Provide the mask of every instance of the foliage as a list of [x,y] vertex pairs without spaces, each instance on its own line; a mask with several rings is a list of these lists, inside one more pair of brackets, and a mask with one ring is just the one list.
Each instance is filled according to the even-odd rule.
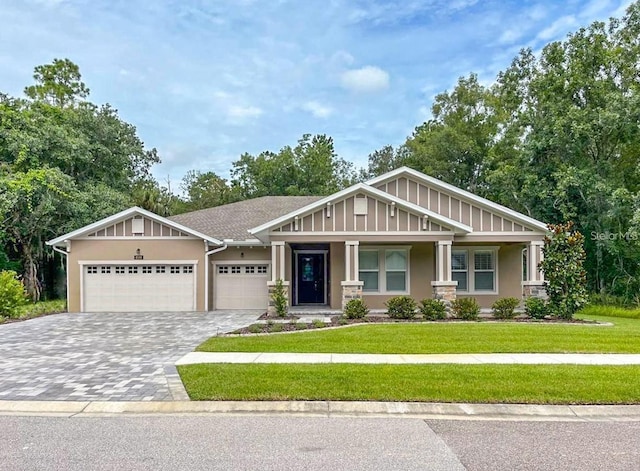
[[12,271],[0,271],[0,317],[16,317],[19,313],[20,307],[26,303],[26,293],[23,285],[17,278],[17,274]]
[[477,320],[479,317],[480,307],[475,298],[471,297],[466,298],[457,298],[451,302],[451,311],[454,317],[459,319],[466,320]]
[[528,297],[525,301],[525,314],[530,317],[536,319],[542,319],[549,314],[549,308],[545,300],[537,297]]
[[420,303],[420,311],[423,315],[426,320],[441,320],[445,319],[447,314],[446,309],[445,303],[439,299],[428,298],[424,299]]
[[185,211],[191,211],[214,207],[230,203],[239,200],[238,188],[233,188],[228,184],[226,180],[211,172],[203,172],[193,170],[186,173],[182,181],[181,188],[187,196],[185,207]]
[[314,319],[312,322],[312,326],[315,328],[322,328],[326,326],[325,322],[319,319]]
[[512,297],[508,297],[506,298],[501,298],[495,301],[492,306],[492,313],[495,318],[500,319],[511,319],[515,317],[515,310],[520,303],[519,299]]
[[551,236],[545,237],[545,244],[543,248],[544,258],[540,265],[544,272],[546,280],[545,286],[549,299],[549,307],[554,314],[565,319],[571,319],[574,313],[587,303],[586,280],[586,273],[583,267],[585,256],[583,245],[584,237],[579,232],[575,230],[572,221],[565,224],[550,225]]
[[272,291],[271,297],[274,307],[277,316],[282,317],[286,317],[288,312],[288,297],[285,289],[284,284],[282,279],[278,278]]
[[24,91],[27,96],[32,99],[46,102],[54,106],[61,108],[75,104],[78,100],[86,98],[89,94],[89,90],[81,80],[81,74],[78,66],[68,59],[54,59],[52,64],[42,65],[36,67],[33,75],[36,85],[26,87]]
[[631,319],[640,319],[640,308],[623,308],[618,306],[602,305],[588,305],[580,310],[576,315],[581,317],[586,316],[600,316]]
[[346,303],[344,311],[344,316],[349,319],[356,319],[363,318],[369,313],[369,309],[362,299],[351,299]]
[[351,163],[339,158],[335,152],[332,138],[325,135],[315,135],[305,134],[294,148],[286,146],[277,153],[266,151],[256,156],[245,153],[233,165],[231,186],[239,198],[246,199],[269,195],[328,195],[351,184],[355,178]]
[[417,305],[414,299],[409,296],[395,296],[386,301],[385,305],[387,308],[387,313],[390,318],[399,319],[413,319],[416,314]]

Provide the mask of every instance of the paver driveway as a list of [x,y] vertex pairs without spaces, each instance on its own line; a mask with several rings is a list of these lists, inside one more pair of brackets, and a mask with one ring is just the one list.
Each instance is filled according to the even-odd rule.
[[260,313],[255,311],[218,311],[207,313],[106,313],[58,314],[20,322],[0,325],[0,400],[101,400],[140,401],[186,399],[174,365],[175,361],[211,336],[247,325],[254,321]]

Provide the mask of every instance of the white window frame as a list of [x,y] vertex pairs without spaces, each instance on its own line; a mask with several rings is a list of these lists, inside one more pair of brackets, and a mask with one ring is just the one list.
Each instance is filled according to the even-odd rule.
[[[462,290],[457,287],[457,291],[464,293],[468,292],[468,289],[470,285],[469,266],[469,251],[464,249],[458,250],[457,248],[456,250],[452,249],[451,252],[451,258],[450,262],[452,277],[453,280],[453,273],[466,273],[467,290]],[[462,270],[463,269],[453,269],[453,255],[457,253],[464,253],[466,257],[466,269]]]
[[[377,246],[359,245],[359,251],[374,251],[378,253],[378,290],[363,290],[363,295],[410,295],[410,254],[411,246]],[[405,251],[407,264],[406,263],[405,290],[401,291],[388,291],[386,285],[386,254],[390,251]],[[359,268],[358,277],[361,271],[374,272],[377,270]],[[397,272],[401,270],[392,270]]]
[[[456,289],[459,293],[467,295],[494,295],[499,294],[499,285],[498,287],[499,274],[498,270],[499,264],[498,252],[500,247],[496,246],[460,246],[451,249],[452,258],[454,253],[467,252],[467,290]],[[493,257],[493,270],[477,270],[480,272],[493,271],[494,275],[494,290],[475,290],[475,275],[476,271],[475,266],[475,252],[491,252]],[[464,271],[462,270],[452,270],[452,272],[457,271]]]

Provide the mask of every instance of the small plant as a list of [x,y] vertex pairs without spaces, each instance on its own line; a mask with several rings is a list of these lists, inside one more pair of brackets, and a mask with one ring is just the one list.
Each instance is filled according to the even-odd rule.
[[476,299],[471,297],[472,298],[458,298],[451,302],[451,310],[454,316],[455,317],[464,320],[477,320],[479,316],[480,311],[480,307],[477,302]]
[[283,318],[287,316],[288,310],[288,298],[284,286],[282,279],[277,279],[271,295],[273,303],[277,316]]
[[316,328],[322,328],[326,326],[325,322],[319,319],[314,319],[312,322],[313,327]]
[[525,301],[525,314],[530,317],[536,319],[542,319],[549,314],[549,309],[547,303],[543,299],[535,297],[528,297]]
[[251,333],[255,334],[263,332],[263,325],[259,324],[253,324],[248,327],[248,331]]
[[17,317],[20,312],[20,307],[27,303],[26,293],[23,285],[17,278],[16,272],[12,271],[2,271],[0,274],[0,317]]
[[506,298],[502,298],[495,301],[492,306],[492,313],[495,318],[500,319],[510,319],[514,318],[516,314],[515,310],[520,303],[519,299],[512,297],[508,297]]
[[344,316],[349,319],[358,319],[363,318],[369,313],[369,309],[362,299],[351,299],[346,305],[344,311]]
[[349,324],[348,320],[345,318],[341,318],[337,321],[339,325],[345,325]]
[[299,322],[295,323],[295,329],[298,330],[306,330],[308,327],[306,323],[302,322]]
[[442,300],[438,299],[427,298],[421,301],[420,311],[426,320],[442,320],[446,318],[446,308],[445,304]]
[[268,330],[272,333],[282,332],[283,330],[283,324],[281,323],[274,323],[270,326],[270,330]]
[[417,306],[415,300],[409,296],[397,296],[388,300],[385,304],[387,308],[387,313],[390,318],[399,319],[411,319],[415,318]]

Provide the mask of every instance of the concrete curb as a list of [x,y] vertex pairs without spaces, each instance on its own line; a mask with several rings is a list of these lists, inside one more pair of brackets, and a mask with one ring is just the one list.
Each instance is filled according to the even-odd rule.
[[437,403],[312,401],[200,401],[144,402],[121,402],[21,401],[0,401],[0,415],[25,416],[90,417],[188,415],[246,416],[250,415],[277,416],[332,417],[405,418],[456,420],[530,421],[607,421],[640,421],[640,405],[548,405]]

